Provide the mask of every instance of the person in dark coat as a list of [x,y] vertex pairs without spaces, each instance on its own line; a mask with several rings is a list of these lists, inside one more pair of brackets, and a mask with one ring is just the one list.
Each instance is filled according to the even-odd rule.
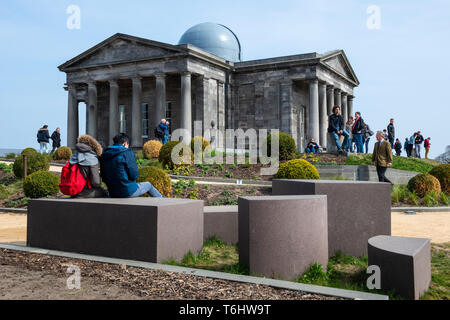
[[55,150],[59,148],[61,145],[61,141],[60,128],[57,128],[53,133],[51,136],[52,144],[52,149],[51,153],[55,152]]
[[95,138],[88,135],[83,135],[77,138],[77,143],[75,147],[75,151],[69,162],[73,165],[78,163],[82,176],[90,183],[87,183],[81,193],[73,197],[76,198],[100,198],[107,197],[108,193],[101,187],[99,158],[102,154],[102,148]]
[[49,153],[49,143],[50,137],[48,129],[48,125],[44,125],[41,129],[38,130],[37,136],[37,140],[40,145],[40,153]]
[[391,145],[391,148],[394,148],[395,133],[394,120],[395,119],[390,119],[390,122],[387,128],[388,139]]
[[355,116],[355,120],[353,124],[352,129],[353,138],[355,142],[357,149],[357,153],[364,153],[363,140],[363,135],[364,121],[361,117],[361,113],[356,111]]
[[396,152],[396,156],[401,156],[402,149],[402,145],[401,141],[397,138],[394,145],[394,148]]
[[349,134],[345,131],[344,123],[342,115],[340,115],[340,106],[337,106],[333,107],[333,113],[329,116],[328,123],[328,131],[333,137],[337,148],[339,153],[341,154],[345,153],[340,142],[340,137],[341,135],[348,139],[349,138]]
[[136,162],[135,156],[131,149],[129,149],[129,138],[126,134],[122,133],[117,135],[113,138],[114,145],[106,149],[103,153],[100,161],[101,165],[101,176],[108,188],[109,193],[111,198],[131,198],[138,197],[146,193],[153,197],[163,197],[155,187],[149,182],[137,183],[136,181],[139,175],[139,171]]

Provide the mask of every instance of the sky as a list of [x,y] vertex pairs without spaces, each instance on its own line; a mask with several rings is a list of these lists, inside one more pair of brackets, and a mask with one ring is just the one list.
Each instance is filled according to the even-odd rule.
[[[37,147],[36,132],[44,124],[48,124],[51,131],[60,126],[64,145],[66,141],[67,111],[67,92],[63,90],[66,75],[58,70],[58,66],[118,32],[176,45],[184,32],[193,25],[204,22],[214,22],[226,25],[239,37],[243,51],[243,61],[313,52],[322,53],[343,48],[361,84],[355,90],[354,111],[359,111],[373,131],[387,128],[390,117],[395,119],[396,133],[402,142],[414,132],[420,130],[425,138],[432,137],[430,157],[434,158],[445,151],[445,147],[450,144],[450,135],[447,131],[450,106],[448,94],[450,90],[450,1],[446,0],[277,0],[221,0],[168,0],[164,1],[142,0],[117,1],[113,0],[2,0],[0,11],[0,148],[14,148]],[[73,13],[66,13],[71,4],[80,8],[80,29],[68,29],[67,22]],[[81,123],[80,133],[85,129]],[[79,114],[84,114],[82,106]]]

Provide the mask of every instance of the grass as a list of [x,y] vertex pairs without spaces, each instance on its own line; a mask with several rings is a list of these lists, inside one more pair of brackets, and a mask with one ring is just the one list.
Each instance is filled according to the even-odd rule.
[[410,192],[406,185],[394,185],[391,190],[391,195],[392,205],[398,205],[407,204],[416,206],[435,207],[440,205],[447,206],[449,205],[449,197],[444,193],[436,194],[433,190],[426,194],[424,198],[417,196],[415,192]]
[[[392,168],[395,169],[423,173],[427,173],[436,166],[440,164],[439,162],[433,160],[427,159],[410,158],[394,156]],[[346,165],[371,165],[372,155],[370,154],[363,154],[361,155],[349,155],[346,161]]]
[[[367,280],[370,275],[366,273],[368,266],[368,259],[367,255],[357,258],[338,253],[329,259],[326,272],[323,266],[316,264],[311,265],[309,269],[302,275],[293,281],[295,282],[366,292],[389,295],[391,300],[402,299],[393,292],[384,292],[380,290],[369,290],[366,285]],[[250,273],[248,269],[239,264],[238,247],[228,245],[216,237],[212,237],[205,241],[202,251],[196,256],[190,252],[179,263],[173,259],[162,263],[173,265],[217,271],[236,274],[257,276]],[[432,273],[432,282],[429,289],[421,299],[428,300],[446,300],[450,299],[450,243],[445,244],[432,245],[431,259]]]

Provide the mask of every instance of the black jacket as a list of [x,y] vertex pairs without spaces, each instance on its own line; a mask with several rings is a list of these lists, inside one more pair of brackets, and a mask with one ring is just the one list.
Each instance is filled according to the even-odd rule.
[[341,115],[337,115],[337,117],[334,113],[329,116],[328,125],[328,132],[330,133],[335,132],[337,133],[338,131],[336,125],[337,123],[339,126],[339,130],[344,130],[344,123],[343,118]]
[[50,138],[50,136],[48,130],[48,129],[41,128],[38,132],[37,135],[37,139],[38,143],[44,142],[48,143]]
[[394,139],[395,137],[395,129],[394,125],[390,123],[387,128],[388,136],[389,139]]
[[424,139],[422,135],[418,135],[415,140],[415,144],[422,144],[424,141]]
[[352,129],[352,134],[361,134],[364,128],[365,124],[363,119],[361,118],[359,118],[353,126]]
[[55,130],[51,136],[51,138],[53,142],[53,147],[60,147],[61,143],[61,138],[60,133],[59,133],[56,131]]

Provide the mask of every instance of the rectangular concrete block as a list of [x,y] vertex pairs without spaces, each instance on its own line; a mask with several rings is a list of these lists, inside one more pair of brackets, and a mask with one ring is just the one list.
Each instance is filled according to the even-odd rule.
[[357,257],[367,254],[367,242],[369,238],[378,235],[391,235],[391,205],[390,184],[384,183],[363,181],[313,180],[273,180],[273,195],[327,195],[328,207],[328,245],[330,257],[340,250],[345,254]]
[[368,259],[369,265],[375,265],[380,268],[381,276],[381,289],[387,292],[394,290],[394,292],[404,298],[412,300],[418,300],[429,288],[431,281],[431,245],[429,239],[401,237],[377,236],[368,240]]
[[31,200],[28,207],[27,228],[27,246],[94,255],[159,263],[165,260],[173,259],[180,260],[190,251],[196,254],[202,249],[203,241],[203,201],[175,199],[141,198],[131,199],[49,199]]
[[318,263],[326,267],[328,263],[327,210],[326,196],[316,196],[281,196],[243,197],[238,199],[239,211],[239,262],[249,268],[251,274],[263,275],[268,277],[279,278],[290,280],[300,276],[314,263]]
[[230,245],[234,245],[238,243],[238,206],[204,206],[204,241],[214,236],[225,242]]

